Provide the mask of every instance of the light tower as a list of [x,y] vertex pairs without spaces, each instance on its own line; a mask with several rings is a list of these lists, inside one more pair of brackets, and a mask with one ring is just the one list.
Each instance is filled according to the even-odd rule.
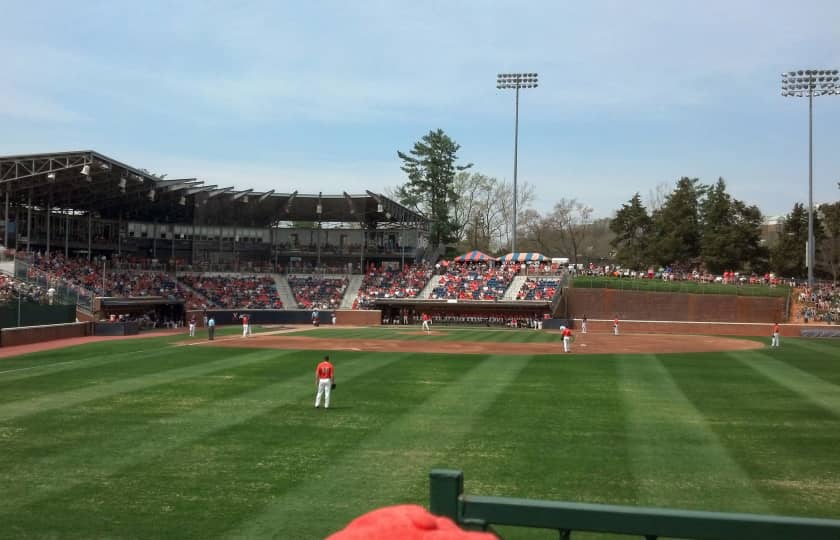
[[808,268],[808,283],[810,289],[814,287],[815,243],[813,215],[813,96],[834,95],[840,94],[840,77],[837,70],[817,69],[809,69],[782,73],[781,87],[783,97],[807,97],[809,105],[809,139],[808,205],[808,235],[806,264]]
[[538,85],[538,73],[506,73],[497,75],[497,89],[515,89],[515,133],[514,156],[513,187],[513,229],[511,241],[511,251],[516,253],[517,219],[517,176],[518,154],[518,138],[519,94],[520,88],[536,88]]

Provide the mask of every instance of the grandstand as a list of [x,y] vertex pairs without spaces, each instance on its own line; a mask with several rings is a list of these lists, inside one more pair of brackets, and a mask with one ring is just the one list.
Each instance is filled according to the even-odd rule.
[[[0,235],[6,257],[16,257],[22,269],[16,273],[27,279],[38,279],[75,290],[82,310],[93,311],[92,297],[161,297],[186,302],[188,309],[223,307],[280,308],[282,303],[267,276],[292,273],[303,276],[330,272],[342,275],[359,274],[370,265],[394,264],[405,265],[436,257],[426,246],[427,221],[424,217],[381,194],[367,191],[363,194],[302,194],[295,190],[258,191],[206,184],[197,178],[170,179],[124,163],[91,150],[0,157],[0,183],[4,188],[5,208]],[[245,294],[224,293],[226,285],[206,279],[197,280],[211,288],[193,288],[197,276],[225,273],[236,287],[244,285],[252,292]]]
[[550,310],[551,294],[546,290],[526,298],[516,294],[523,276],[518,276],[520,266],[479,263],[454,264],[436,274],[432,266],[442,253],[427,246],[428,221],[421,215],[383,195],[369,191],[362,194],[302,194],[295,190],[258,191],[206,184],[197,178],[169,179],[89,150],[0,157],[0,183],[5,189],[5,209],[0,236],[6,256],[15,258],[15,275],[39,290],[56,289],[62,298],[75,302],[82,321],[133,316],[179,324],[199,310],[250,310],[275,311],[346,308],[383,311],[383,321],[408,321],[426,310],[456,318],[490,310],[501,318],[518,311],[517,317],[541,317]]

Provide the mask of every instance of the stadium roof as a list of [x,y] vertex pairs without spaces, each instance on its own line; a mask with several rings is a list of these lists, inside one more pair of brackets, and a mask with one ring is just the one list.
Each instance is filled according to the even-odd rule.
[[277,192],[289,189],[285,186],[266,191],[209,185],[196,178],[169,179],[125,164],[91,150],[9,156],[0,156],[0,187],[12,206],[50,207],[80,212],[92,212],[106,219],[127,219],[141,221],[162,221],[180,223],[210,223],[262,227],[284,221],[333,222],[357,222],[373,228],[383,224],[409,224],[420,227],[428,223],[425,217],[380,194],[368,191],[363,194],[302,194],[297,191]]

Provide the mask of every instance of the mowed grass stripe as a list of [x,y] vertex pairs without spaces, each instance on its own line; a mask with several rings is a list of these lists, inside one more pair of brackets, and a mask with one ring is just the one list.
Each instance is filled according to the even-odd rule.
[[[761,493],[773,514],[837,518],[840,505],[840,456],[837,452],[837,434],[840,430],[840,418],[806,398],[768,378],[738,359],[766,356],[770,351],[739,351],[685,356],[667,355],[661,357],[684,394],[707,419],[708,424]],[[747,511],[741,503],[736,503],[728,511]]]
[[[653,355],[639,356],[619,356],[620,391],[624,400],[628,426],[628,448],[640,505],[691,509],[701,507],[705,510],[725,511],[737,507],[740,511],[765,512],[770,508],[755,488],[750,477],[729,454],[725,445],[709,426],[705,417],[689,400],[657,357]],[[708,508],[708,499],[715,500],[715,507]]]
[[[450,456],[450,466],[464,470],[468,493],[476,495],[519,497],[595,503],[635,504],[635,488],[627,455],[627,439],[624,407],[618,387],[616,360],[609,356],[581,356],[569,354],[555,356],[537,355],[482,416],[476,434]],[[520,538],[521,530],[509,537]]]
[[208,361],[187,367],[155,371],[141,376],[115,380],[104,384],[98,384],[76,389],[51,393],[0,405],[0,422],[20,417],[56,409],[68,408],[81,403],[129,392],[182,379],[203,375],[245,364],[263,361],[277,354],[276,351],[247,351],[232,349],[226,349],[225,358]]
[[793,339],[783,339],[781,348],[773,352],[773,357],[778,356],[777,351],[783,351],[784,361],[825,380],[840,387],[840,351],[838,347],[840,340],[834,339],[799,338]]
[[300,537],[299,526],[307,523],[311,529],[308,538],[322,538],[335,529],[323,521],[324,507],[316,503],[328,492],[341,493],[341,500],[333,500],[329,512],[333,521],[345,522],[362,513],[380,506],[405,502],[425,503],[429,469],[446,464],[441,461],[458,448],[474,429],[481,429],[474,423],[528,364],[531,356],[491,356],[476,364],[453,357],[452,362],[463,362],[464,374],[456,381],[441,388],[428,399],[363,441],[356,447],[336,457],[335,462],[275,500],[259,514],[252,517],[230,533],[230,538],[255,538],[259,537],[288,538]]
[[109,364],[153,357],[169,353],[159,345],[152,345],[132,350],[125,350],[125,343],[110,343],[105,346],[94,346],[99,344],[94,344],[42,352],[6,359],[0,359],[0,399],[4,397],[5,389],[13,387],[17,385],[6,386],[9,382],[48,375],[55,373],[93,366],[101,366]]
[[[29,505],[85,484],[112,483],[107,479],[127,469],[131,469],[202,441],[222,431],[234,428],[258,417],[289,406],[309,410],[314,399],[314,367],[307,363],[303,374],[278,382],[263,385],[252,390],[229,398],[213,401],[182,414],[124,426],[97,441],[65,450],[42,459],[20,460],[13,471],[4,496],[0,501],[0,509],[11,514],[22,506]],[[393,363],[397,359],[383,355],[374,358],[360,357],[342,360],[340,375],[343,384]],[[272,360],[277,360],[277,351],[271,351]],[[288,351],[285,356],[295,356],[295,351]]]
[[[154,426],[156,422],[165,422],[170,418],[216,401],[232,398],[264,385],[297,376],[306,371],[291,351],[284,351],[260,363],[238,365],[232,368],[89,401],[62,409],[54,409],[0,423],[0,430],[5,429],[6,436],[2,439],[3,453],[9,459],[0,461],[0,476],[5,470],[40,459],[48,459],[54,454],[60,455],[79,447],[98,446],[103,433],[107,433],[104,444],[112,443],[112,434],[120,435],[128,428],[139,426]],[[171,362],[185,354],[168,347]],[[158,369],[168,364],[164,357]],[[199,351],[193,351],[192,355],[200,357]],[[44,386],[44,393],[48,392],[49,386]]]
[[731,353],[732,357],[779,385],[797,394],[806,400],[830,412],[840,419],[840,387],[786,362],[773,357],[772,351],[748,355]]
[[[182,367],[207,361],[208,356],[192,355],[175,355],[172,348],[165,347],[120,354],[113,349],[96,356],[85,356],[78,360],[71,360],[54,368],[49,367],[21,373],[14,373],[8,379],[0,374],[0,406],[5,403],[25,400],[43,395],[46,387],[52,392],[69,391],[88,386],[99,385],[133,376],[139,376],[157,371],[163,367]],[[222,354],[210,354],[210,358],[220,358]]]

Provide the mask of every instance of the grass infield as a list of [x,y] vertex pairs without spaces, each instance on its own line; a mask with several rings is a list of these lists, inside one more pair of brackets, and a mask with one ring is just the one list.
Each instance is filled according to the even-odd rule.
[[[151,338],[98,343],[0,360],[0,538],[248,538],[319,539],[342,527],[352,518],[379,506],[410,502],[428,506],[428,472],[435,467],[464,469],[467,493],[586,502],[840,518],[840,342],[785,339],[780,350],[698,354],[504,356],[272,350],[181,346],[181,338]],[[324,329],[306,331],[307,335],[356,338],[514,341],[555,338],[552,334],[527,331],[438,329],[443,335],[405,335],[392,329]],[[314,366],[326,352],[334,359],[338,384],[330,411],[314,410]],[[556,532],[503,529],[504,538],[556,538]]]

